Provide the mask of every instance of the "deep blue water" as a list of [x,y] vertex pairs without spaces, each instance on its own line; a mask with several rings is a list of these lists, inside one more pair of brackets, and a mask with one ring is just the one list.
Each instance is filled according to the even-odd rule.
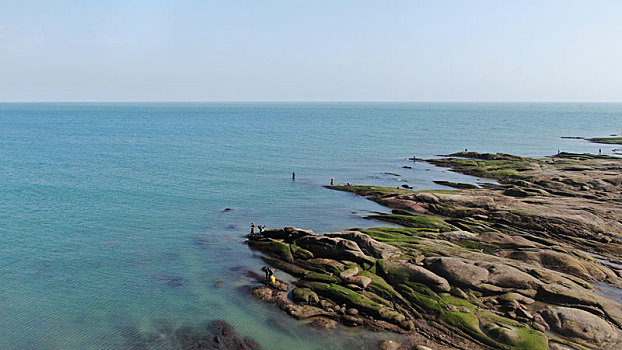
[[[301,349],[352,347],[351,342],[378,336],[355,330],[343,330],[339,337],[320,336],[268,306],[248,300],[240,288],[250,282],[241,271],[247,268],[258,270],[262,262],[242,243],[251,221],[273,227],[293,225],[322,232],[380,224],[360,218],[371,211],[386,211],[382,207],[349,194],[323,189],[331,181],[398,186],[406,181],[417,189],[441,188],[431,180],[478,181],[471,178],[405,159],[412,156],[427,157],[468,149],[484,152],[502,152],[541,157],[558,151],[610,153],[615,147],[559,138],[563,136],[603,136],[622,132],[622,104],[439,104],[411,103],[270,104],[0,104],[0,349],[123,349],[135,344],[159,349],[163,347],[136,340],[146,334],[165,336],[161,325],[199,324],[212,319],[227,319],[244,334],[253,336],[268,349],[294,347]],[[296,171],[296,181],[291,181],[291,172]]]

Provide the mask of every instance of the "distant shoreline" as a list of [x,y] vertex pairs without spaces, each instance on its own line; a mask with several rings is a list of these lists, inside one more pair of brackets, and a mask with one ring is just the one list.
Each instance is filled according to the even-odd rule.
[[614,144],[622,145],[622,136],[611,135],[610,137],[584,138],[586,137],[560,137],[563,139],[580,139],[588,141],[593,143],[606,144]]

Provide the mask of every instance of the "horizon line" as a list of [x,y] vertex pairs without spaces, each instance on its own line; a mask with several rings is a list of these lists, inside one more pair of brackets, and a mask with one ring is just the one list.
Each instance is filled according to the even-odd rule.
[[44,100],[36,101],[24,100],[4,101],[0,100],[0,103],[58,103],[151,103],[242,103],[327,103],[530,103],[534,104],[553,103],[571,103],[584,104],[607,103],[613,103],[615,104],[622,103],[622,101],[566,101],[562,100],[540,101],[518,100],[506,100],[502,101],[488,100],[470,100],[466,101],[456,100],[367,100],[82,100]]

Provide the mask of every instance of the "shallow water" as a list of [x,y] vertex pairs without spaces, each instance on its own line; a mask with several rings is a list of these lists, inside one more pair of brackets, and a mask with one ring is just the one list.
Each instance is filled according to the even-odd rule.
[[[0,300],[0,349],[125,349],[145,334],[156,334],[166,328],[218,319],[230,321],[242,334],[253,336],[266,348],[349,348],[349,343],[377,335],[358,330],[342,330],[338,337],[319,336],[271,307],[250,301],[239,288],[249,283],[241,271],[260,268],[262,262],[242,243],[251,221],[273,227],[293,225],[321,232],[381,225],[361,218],[370,213],[387,209],[350,194],[323,189],[329,181],[398,186],[406,182],[417,189],[442,189],[431,181],[441,179],[457,182],[475,182],[479,180],[406,159],[414,155],[424,158],[465,149],[542,156],[561,151],[610,153],[617,146],[597,145],[560,136],[605,136],[622,130],[621,104],[343,104],[0,104]],[[296,171],[296,181],[291,180],[291,172]]]
[[612,286],[608,285],[604,283],[594,283],[592,285],[595,287],[594,291],[598,294],[605,297],[613,300],[621,304],[622,304],[622,289],[616,288]]

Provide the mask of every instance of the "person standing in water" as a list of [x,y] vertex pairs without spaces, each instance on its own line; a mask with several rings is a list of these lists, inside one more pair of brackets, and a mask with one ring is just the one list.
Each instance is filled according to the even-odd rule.
[[292,180],[295,181],[295,176],[296,176],[294,171],[293,173],[292,171]]

